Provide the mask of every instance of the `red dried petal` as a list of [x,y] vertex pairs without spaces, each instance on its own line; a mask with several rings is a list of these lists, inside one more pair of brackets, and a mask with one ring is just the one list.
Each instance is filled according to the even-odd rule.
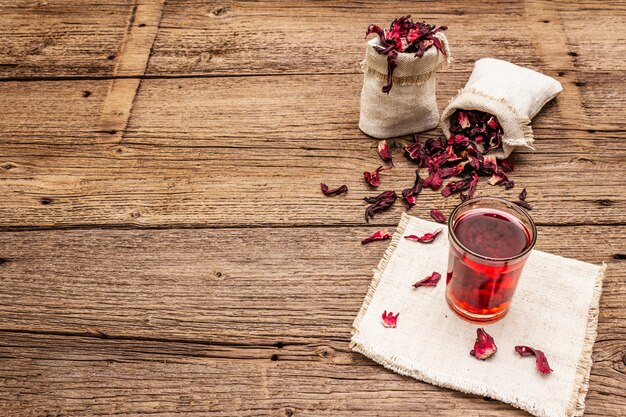
[[495,156],[491,155],[487,155],[483,157],[483,161],[481,165],[480,166],[481,171],[486,174],[493,174],[498,171],[497,170],[497,160]]
[[363,199],[370,204],[365,211],[365,218],[366,222],[369,222],[369,218],[373,217],[374,214],[388,209],[393,205],[397,198],[397,194],[393,191],[386,191],[375,197],[367,197]]
[[380,37],[381,41],[385,39],[385,33],[383,29],[376,25],[371,25],[370,24],[366,32],[365,37],[369,36],[372,33],[376,33]]
[[444,151],[446,146],[446,142],[441,138],[436,139],[432,138],[426,141],[424,145],[424,149],[427,155],[432,157],[439,153]]
[[361,243],[364,244],[379,240],[383,240],[391,238],[391,234],[386,230],[378,230],[368,237],[362,240]]
[[416,179],[412,188],[404,189],[402,192],[402,196],[406,203],[408,209],[412,208],[416,203],[416,199],[423,186],[423,182],[419,174],[419,168],[416,172]]
[[433,169],[435,170],[429,170],[430,175],[425,179],[423,185],[432,189],[432,190],[436,190],[437,189],[441,186],[443,182],[443,178],[441,176],[441,171],[437,168]]
[[430,209],[430,216],[437,222],[445,224],[446,222],[446,216],[440,210],[436,209],[432,209],[431,211]]
[[527,202],[522,200],[516,200],[518,201],[513,201],[513,203],[524,208],[529,211],[532,210],[532,206]]
[[465,112],[461,111],[459,111],[457,115],[458,122],[462,129],[466,129],[470,127],[470,122],[468,116]]
[[348,187],[345,185],[341,186],[331,190],[326,184],[322,183],[320,184],[322,193],[327,196],[333,196],[338,195],[344,193],[348,191]]
[[505,173],[509,173],[514,171],[514,164],[507,159],[503,159],[501,162],[502,169]]
[[540,350],[532,348],[527,346],[515,346],[515,351],[523,357],[532,356],[536,356],[536,366],[538,371],[544,374],[548,374],[553,371],[550,367],[547,359],[544,353]]
[[371,172],[363,172],[363,174],[365,181],[369,183],[371,186],[376,187],[379,185],[379,178],[380,172],[386,170],[391,169],[389,168],[384,168],[380,165],[379,167],[370,173]]
[[487,125],[492,129],[495,130],[499,128],[500,126],[500,125],[496,117],[495,116],[491,116],[487,121]]
[[439,229],[431,233],[427,233],[421,236],[411,235],[409,235],[405,236],[406,239],[418,242],[425,243],[430,243],[434,241],[436,237],[440,234],[443,229]]
[[413,144],[408,145],[404,148],[407,156],[412,160],[417,162],[420,167],[426,167],[428,160],[425,151],[422,147],[419,141],[415,135],[413,135],[414,140]]
[[383,140],[378,142],[378,151],[380,156],[384,161],[389,162],[393,165],[392,157],[388,144],[386,140]]
[[387,84],[382,87],[382,91],[388,94],[392,87],[393,83],[393,73],[398,64],[396,60],[397,56],[397,51],[392,50],[387,53],[388,72],[387,75]]
[[514,186],[514,182],[510,180],[509,180],[508,176],[501,171],[496,171],[488,181],[489,185],[503,185],[507,191],[508,190]]
[[391,310],[388,314],[386,310],[385,310],[382,315],[382,321],[384,326],[390,328],[395,328],[397,325],[397,320],[399,316],[399,312],[394,316]]
[[474,345],[474,349],[470,351],[470,355],[471,355],[480,360],[484,360],[490,357],[497,352],[497,346],[496,346],[492,336],[485,332],[484,328],[478,328],[477,331],[477,337]]
[[441,175],[442,179],[446,179],[451,177],[460,175],[465,167],[466,163],[462,162],[450,167],[442,168],[441,171]]
[[475,177],[477,182],[477,176],[475,173],[471,176],[458,181],[454,181],[450,182],[442,189],[441,194],[445,197],[447,197],[453,193],[466,190],[471,187]]
[[526,188],[522,188],[524,189],[520,192],[518,199],[522,201],[526,201],[525,200],[527,196],[527,193]]
[[433,272],[431,275],[413,284],[413,288],[417,288],[421,286],[431,287],[435,287],[437,285],[441,278],[441,274],[437,272]]

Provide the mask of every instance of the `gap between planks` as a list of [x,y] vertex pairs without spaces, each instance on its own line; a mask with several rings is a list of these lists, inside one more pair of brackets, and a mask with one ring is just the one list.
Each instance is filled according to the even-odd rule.
[[[112,224],[95,225],[91,224],[76,224],[60,226],[0,226],[0,233],[32,232],[67,231],[82,230],[86,231],[101,230],[208,230],[227,230],[250,229],[322,229],[345,228],[360,228],[364,227],[381,228],[395,228],[398,222],[393,222],[351,223],[342,223],[316,224],[284,224],[280,223],[254,224],[211,225],[201,224],[184,224],[150,225]],[[557,227],[561,228],[570,227],[622,227],[626,226],[626,221],[624,222],[600,223],[588,223],[584,222],[578,223],[563,223],[535,222],[536,226],[543,227]],[[406,213],[410,215],[414,216],[416,214]],[[429,217],[425,220],[431,220]]]

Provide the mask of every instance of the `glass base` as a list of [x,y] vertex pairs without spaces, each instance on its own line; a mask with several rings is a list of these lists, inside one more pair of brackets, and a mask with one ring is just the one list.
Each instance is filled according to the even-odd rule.
[[465,320],[469,322],[477,324],[486,323],[492,323],[496,322],[505,317],[509,310],[508,308],[498,313],[491,315],[479,315],[473,314],[461,309],[452,302],[449,298],[446,292],[446,300],[449,307],[456,315]]

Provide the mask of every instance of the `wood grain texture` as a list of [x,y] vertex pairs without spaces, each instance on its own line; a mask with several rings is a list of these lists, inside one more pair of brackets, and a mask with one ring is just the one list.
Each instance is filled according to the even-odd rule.
[[0,40],[0,78],[28,78],[82,76],[93,76],[98,77],[112,75],[116,66],[117,54],[127,28],[133,9],[133,2],[118,0],[97,1],[65,0],[44,1],[40,0],[2,0],[0,4]]
[[[372,229],[351,227],[347,228],[287,228],[211,230],[97,230],[2,233],[0,241],[2,291],[0,313],[3,319],[0,340],[4,386],[0,398],[0,409],[69,414],[192,414],[197,413],[279,415],[292,407],[300,415],[348,415],[358,413],[385,415],[412,415],[430,410],[438,415],[486,415],[523,415],[506,405],[434,387],[387,372],[360,355],[348,351],[351,324],[369,284],[371,273],[387,242],[362,246],[357,242]],[[609,262],[603,295],[598,339],[595,348],[587,415],[618,415],[623,403],[626,378],[623,356],[625,312],[621,307],[626,292],[623,262],[612,258],[623,251],[623,227],[541,227],[538,248],[593,262]],[[21,334],[19,329],[29,329],[29,334]]]
[[[132,1],[20,0],[0,2],[0,315],[0,416],[160,415],[383,416],[520,416],[526,414],[502,403],[439,388],[391,373],[348,349],[351,325],[386,243],[361,246],[358,241],[381,226],[394,227],[403,209],[400,203],[365,227],[363,197],[377,192],[366,188],[360,174],[379,165],[375,142],[357,130],[364,28],[402,14],[446,25],[456,64],[437,75],[439,109],[465,84],[476,58],[494,56],[537,69],[560,80],[565,90],[533,120],[537,150],[520,150],[514,155],[516,188],[508,192],[480,183],[479,194],[513,197],[525,186],[539,229],[538,249],[595,263],[608,262],[586,412],[589,417],[625,415],[626,283],[626,163],[623,122],[626,97],[623,32],[626,3],[582,1],[390,2],[136,0]],[[391,140],[397,168],[382,175],[380,190],[411,186],[415,168],[400,154],[407,137]],[[410,213],[424,217],[435,206],[447,212],[459,201],[425,190]],[[347,196],[324,198],[318,190],[321,181],[350,186]],[[440,135],[439,129],[419,135],[422,140]]]
[[[360,75],[308,76],[259,77],[164,80],[144,80],[134,101],[134,111],[122,138],[101,131],[98,116],[106,106],[110,81],[0,83],[0,94],[13,99],[0,103],[5,116],[0,122],[3,140],[0,146],[0,187],[5,198],[0,201],[0,225],[6,227],[64,227],[93,225],[158,227],[169,226],[306,225],[363,224],[363,197],[377,193],[364,185],[361,172],[374,169],[380,162],[375,149],[376,141],[366,137],[357,129]],[[512,177],[519,185],[509,192],[482,184],[478,191],[513,198],[526,186],[536,207],[532,213],[541,224],[622,224],[625,205],[623,181],[626,151],[619,141],[621,132],[602,128],[614,123],[602,114],[610,105],[595,104],[585,109],[594,125],[581,127],[574,117],[567,117],[569,108],[577,102],[556,100],[535,118],[536,151],[520,151],[513,157],[518,167]],[[383,175],[381,189],[402,189],[411,184],[415,168],[397,151],[398,168]],[[455,198],[443,199],[438,193],[424,191],[418,201],[419,208],[452,207],[459,200]],[[440,108],[464,78],[452,72],[441,75]],[[346,197],[324,198],[319,191],[319,183],[347,184],[351,190]],[[374,224],[391,224],[402,209],[399,202],[391,215],[376,216]],[[610,94],[591,85],[583,87],[598,97]],[[620,97],[610,110],[619,112]],[[438,129],[420,137],[437,137]],[[401,138],[396,145],[399,149],[408,138]]]
[[[265,346],[253,345],[216,345],[212,344],[104,339],[11,333],[5,333],[0,340],[0,356],[3,362],[3,389],[0,393],[0,410],[8,411],[11,416],[34,415],[114,415],[125,416],[148,415],[222,416],[243,415],[266,416],[349,416],[357,415],[400,416],[431,415],[455,417],[460,415],[491,416],[525,416],[529,415],[500,402],[434,387],[390,372],[381,371],[381,367],[358,354],[351,353],[343,341]],[[619,345],[611,341],[599,341],[595,348],[604,351],[602,356],[597,354],[592,374],[586,416],[619,415],[622,410],[623,392],[617,387],[612,388],[613,394],[608,396],[603,381],[624,380],[624,366],[621,362]]]

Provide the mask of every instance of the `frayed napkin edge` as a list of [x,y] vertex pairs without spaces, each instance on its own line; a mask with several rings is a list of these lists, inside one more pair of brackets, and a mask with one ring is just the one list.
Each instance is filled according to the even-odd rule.
[[[528,404],[520,398],[512,399],[499,398],[500,396],[482,387],[474,387],[470,390],[460,388],[458,384],[450,383],[442,383],[419,371],[410,369],[400,364],[399,358],[393,358],[395,363],[365,344],[358,340],[358,328],[367,311],[385,270],[413,216],[402,213],[401,219],[395,231],[388,247],[378,265],[373,271],[373,276],[363,303],[353,323],[352,330],[352,337],[349,345],[352,350],[365,356],[378,363],[384,367],[401,375],[407,376],[433,385],[451,389],[469,394],[487,396],[524,410],[536,416],[543,417],[552,416],[542,407],[537,403]],[[607,265],[603,262],[599,267],[590,304],[584,341],[580,360],[577,367],[575,380],[573,386],[566,417],[581,417],[584,413],[586,395],[588,391],[590,374],[593,363],[592,356],[593,347],[596,339],[599,314],[599,303],[602,291],[603,282]]]

